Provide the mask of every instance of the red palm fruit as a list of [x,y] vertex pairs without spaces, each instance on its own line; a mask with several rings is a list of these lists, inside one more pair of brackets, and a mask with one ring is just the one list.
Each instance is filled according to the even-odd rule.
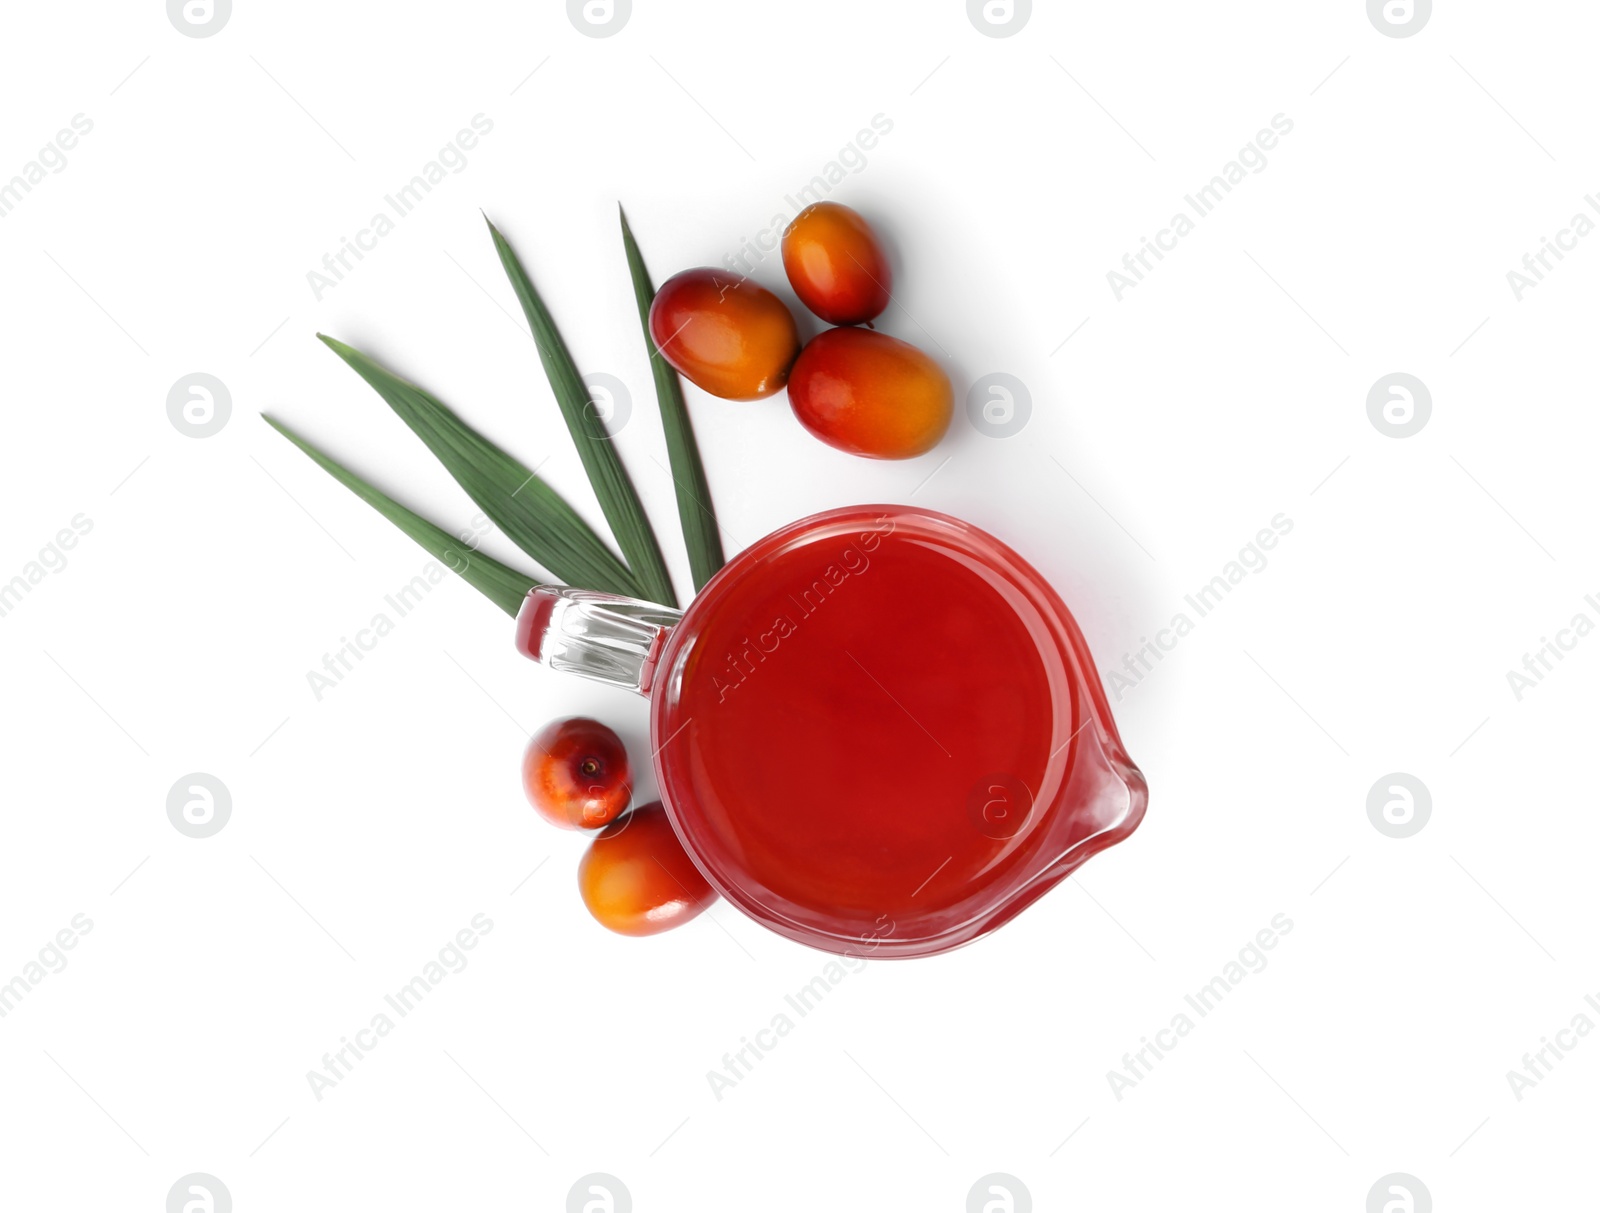
[[703,268],[683,271],[664,282],[650,308],[649,323],[652,340],[670,365],[707,392],[726,399],[751,400],[772,395],[783,387],[800,346],[798,331],[788,307],[776,295],[750,280],[722,270]]
[[531,738],[524,754],[522,771],[525,792],[533,807],[550,823],[566,829],[599,829],[618,818],[629,805],[632,793],[631,772],[625,747],[615,732],[599,722],[588,718],[572,718],[551,722]]
[[953,410],[953,389],[941,366],[914,346],[870,329],[837,328],[824,331],[806,345],[790,374],[789,397],[795,415],[810,432],[826,443],[853,454],[882,459],[902,459],[921,455],[937,444],[949,426]]

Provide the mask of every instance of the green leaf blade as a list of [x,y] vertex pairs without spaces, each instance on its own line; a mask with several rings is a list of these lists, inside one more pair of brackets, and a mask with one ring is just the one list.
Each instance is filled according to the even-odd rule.
[[443,529],[412,511],[330,457],[282,423],[264,414],[264,420],[337,480],[391,521],[400,530],[512,617],[516,616],[528,592],[538,584],[534,579],[480,552],[469,548]]
[[473,429],[435,397],[387,370],[366,354],[321,333],[318,337],[363,378],[416,434],[484,512],[515,544],[562,582],[584,588],[643,598],[642,588],[624,563],[560,495],[519,461]]
[[624,212],[619,208],[623,240],[652,371],[674,481],[681,526],[697,592],[726,563],[708,484],[677,372],[662,356],[650,334],[649,313],[656,293]]
[[611,530],[645,599],[668,606],[678,605],[670,578],[651,524],[608,431],[592,404],[589,393],[550,314],[511,245],[491,222],[487,223],[503,267],[529,323],[543,368]]

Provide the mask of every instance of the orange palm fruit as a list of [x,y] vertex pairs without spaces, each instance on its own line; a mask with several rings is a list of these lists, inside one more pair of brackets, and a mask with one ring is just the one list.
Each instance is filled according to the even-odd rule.
[[803,304],[822,319],[834,325],[857,325],[877,317],[889,303],[892,280],[889,263],[871,226],[854,210],[835,202],[820,202],[807,207],[787,227],[782,242],[782,257],[789,280]]
[[658,802],[638,808],[596,835],[579,866],[578,880],[581,897],[593,917],[609,930],[623,935],[644,936],[660,933],[692,920],[716,900],[717,894],[679,842],[663,807]]

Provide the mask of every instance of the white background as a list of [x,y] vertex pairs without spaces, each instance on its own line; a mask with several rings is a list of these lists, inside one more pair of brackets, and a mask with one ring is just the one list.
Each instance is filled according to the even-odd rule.
[[[440,5],[241,0],[215,37],[180,37],[159,2],[10,5],[0,43],[0,180],[83,112],[95,129],[0,225],[6,435],[0,451],[0,580],[9,580],[81,512],[94,528],[1,624],[7,789],[0,861],[0,980],[10,980],[79,912],[95,928],[0,1025],[5,1207],[160,1210],[175,1179],[198,1170],[223,1179],[238,1209],[558,1209],[585,1172],[619,1176],[641,1210],[962,1209],[979,1175],[1011,1173],[1041,1209],[1361,1210],[1380,1175],[1415,1174],[1441,1210],[1587,1207],[1600,1041],[1589,1037],[1519,1102],[1505,1076],[1600,993],[1593,947],[1593,692],[1600,640],[1587,639],[1519,703],[1505,676],[1600,591],[1592,536],[1597,240],[1583,242],[1519,303],[1505,276],[1600,188],[1591,117],[1597,15],[1590,4],[1443,3],[1416,37],[1381,36],[1360,3],[1042,4],[1014,37],[982,37],[957,0],[781,5],[640,0],[616,37],[581,37],[559,2]],[[515,242],[584,371],[614,373],[634,395],[620,445],[685,593],[690,583],[614,210],[624,201],[655,279],[733,251],[879,113],[894,127],[833,196],[869,214],[890,244],[900,287],[884,327],[935,352],[957,384],[1003,370],[1029,385],[1032,421],[1005,441],[958,421],[939,450],[907,465],[857,461],[811,440],[783,405],[689,397],[730,554],[787,521],[839,504],[904,501],[961,515],[1017,546],[1063,591],[1107,674],[1281,512],[1295,525],[1270,559],[1114,707],[1153,793],[1143,828],[994,936],[950,955],[854,972],[720,1102],[705,1077],[826,964],[721,905],[684,930],[646,941],[612,937],[589,920],[574,890],[582,843],[537,821],[516,780],[525,733],[557,715],[596,713],[647,763],[644,701],[543,673],[511,653],[509,620],[459,581],[441,586],[320,703],[305,676],[422,568],[427,557],[258,420],[272,410],[431,517],[465,527],[475,509],[382,402],[312,337],[335,333],[431,388],[601,521],[477,212],[485,209]],[[315,300],[307,274],[479,112],[495,130],[345,282]],[[495,929],[431,997],[320,1103],[304,1077],[480,912]],[[1120,304],[1105,277],[1280,112],[1294,132]],[[1293,933],[1138,1086],[1117,1098],[1106,1078],[1280,912]],[[167,789],[192,770],[215,774],[234,797],[227,828],[197,842],[167,822]],[[1434,413],[1420,435],[1396,441],[1367,420],[1367,389],[1394,370],[1427,383]],[[1397,842],[1367,820],[1368,788],[1398,770],[1432,790],[1429,825]],[[201,441],[168,422],[167,389],[195,370],[229,385],[231,421]],[[528,566],[498,534],[488,550]]]

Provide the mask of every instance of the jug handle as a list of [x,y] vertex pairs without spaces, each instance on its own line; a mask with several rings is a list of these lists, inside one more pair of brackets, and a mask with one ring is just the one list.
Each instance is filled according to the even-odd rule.
[[541,585],[530,590],[517,614],[515,643],[518,652],[551,669],[574,674],[649,696],[669,629],[683,617],[681,611],[622,596],[555,585]]

